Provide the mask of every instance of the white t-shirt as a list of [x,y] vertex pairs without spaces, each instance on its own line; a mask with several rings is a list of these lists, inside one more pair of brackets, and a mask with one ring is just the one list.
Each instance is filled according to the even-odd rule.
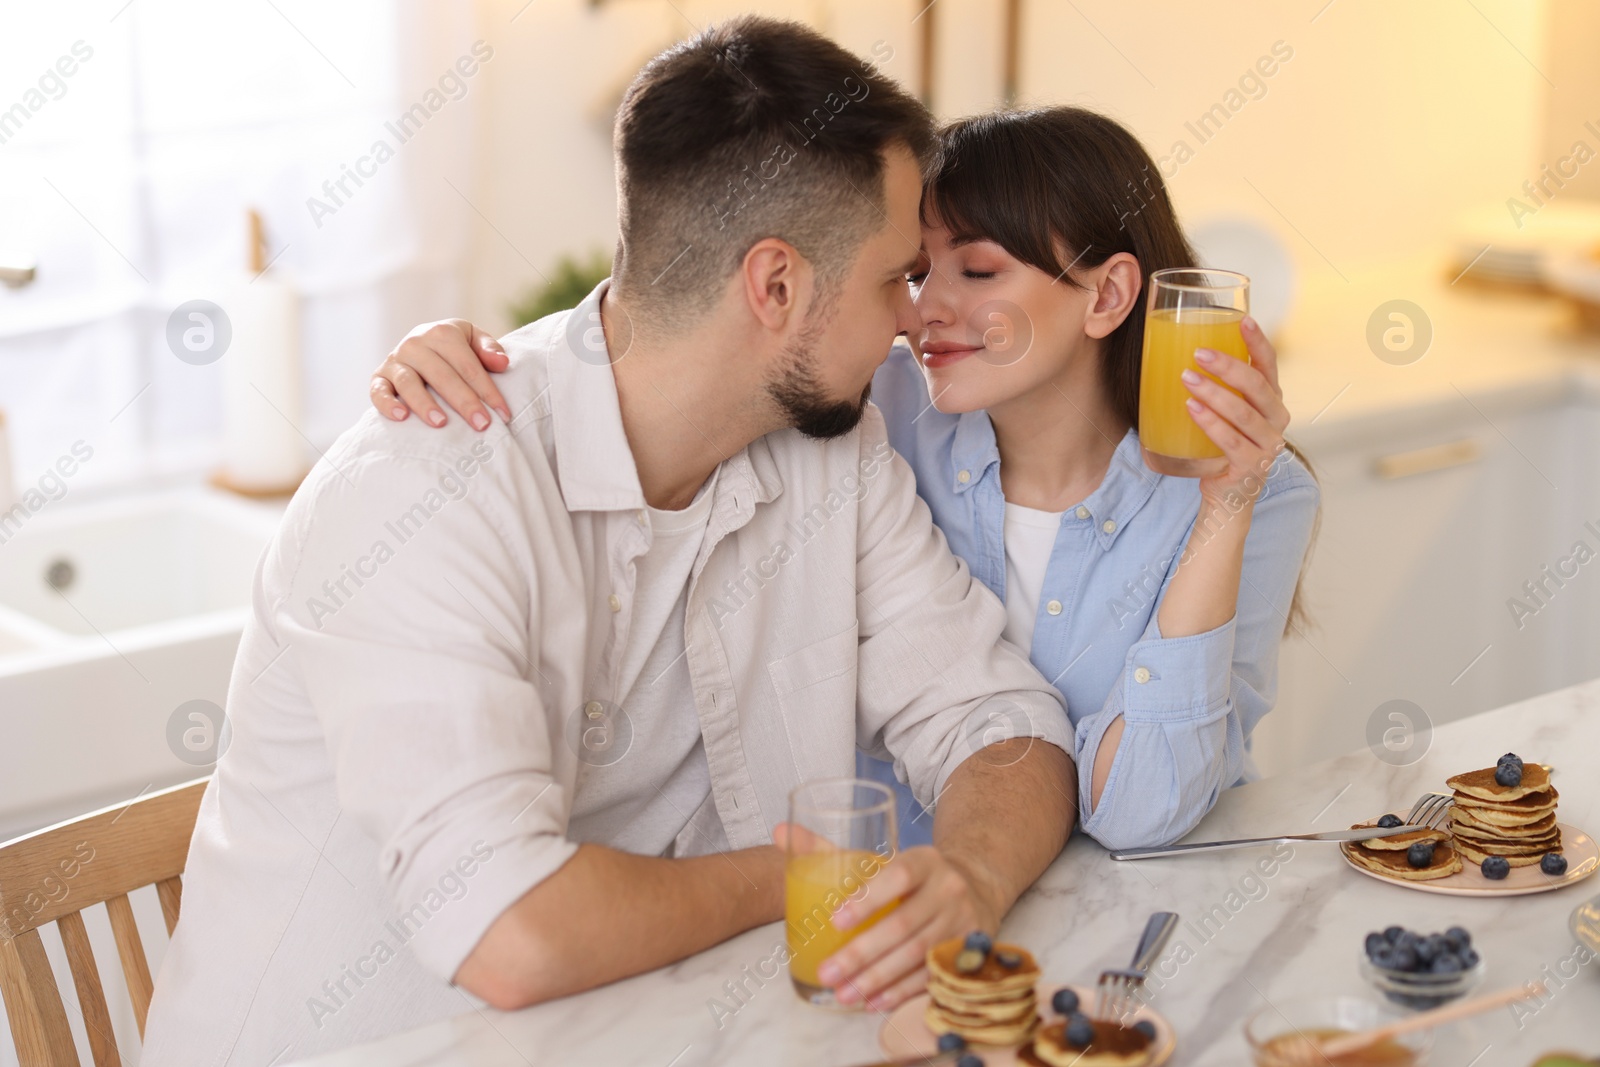
[[1004,541],[1006,566],[1005,601],[1007,621],[1002,635],[1025,653],[1029,654],[1047,568],[1064,512],[1044,512],[1007,502],[1005,506]]
[[[612,847],[644,855],[674,855],[677,838],[694,819],[697,851],[726,850],[726,839],[712,803],[710,775],[689,675],[684,633],[688,583],[708,527],[717,476],[715,471],[688,507],[676,512],[646,507],[653,539],[648,552],[637,558],[635,596],[617,691],[625,695],[607,728],[628,731],[602,759],[581,762],[569,832],[571,840],[604,842]],[[639,774],[639,758],[646,753],[653,768],[672,767],[663,782],[657,774]]]

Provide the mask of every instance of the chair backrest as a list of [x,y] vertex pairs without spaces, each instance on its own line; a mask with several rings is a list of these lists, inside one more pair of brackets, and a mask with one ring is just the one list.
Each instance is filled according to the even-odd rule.
[[154,985],[128,896],[134,889],[155,885],[169,937],[178,920],[183,870],[206,778],[138,797],[0,844],[0,988],[21,1067],[55,1067],[80,1064],[60,994],[38,928],[54,921],[64,946],[96,1067],[121,1064],[102,987],[81,911],[96,904],[105,904],[141,1038]]

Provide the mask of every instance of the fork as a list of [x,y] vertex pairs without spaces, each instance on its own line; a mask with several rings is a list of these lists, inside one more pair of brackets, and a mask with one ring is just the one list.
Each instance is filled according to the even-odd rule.
[[1328,841],[1347,842],[1387,837],[1423,829],[1440,829],[1448,820],[1455,797],[1451,794],[1428,792],[1419,798],[1401,825],[1391,828],[1367,827],[1316,833],[1218,841],[1197,842],[1157,847],[1114,850],[1109,853],[1111,860],[1125,861],[1201,852],[1219,851],[1289,841]]
[[1141,937],[1129,968],[1104,970],[1100,975],[1097,984],[1095,1016],[1102,1020],[1120,1020],[1135,1009],[1134,1001],[1145,980],[1148,969],[1159,955],[1179,920],[1177,913],[1159,912],[1151,915]]

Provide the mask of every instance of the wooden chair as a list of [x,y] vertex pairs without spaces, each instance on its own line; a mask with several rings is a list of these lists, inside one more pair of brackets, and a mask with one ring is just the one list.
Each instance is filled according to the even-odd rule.
[[80,1064],[63,1003],[38,928],[55,921],[64,946],[96,1067],[112,1067],[121,1063],[102,986],[81,911],[96,904],[105,904],[141,1038],[154,986],[128,895],[134,889],[155,884],[169,937],[178,920],[183,870],[206,778],[152,793],[0,844],[0,988],[21,1067],[59,1067]]

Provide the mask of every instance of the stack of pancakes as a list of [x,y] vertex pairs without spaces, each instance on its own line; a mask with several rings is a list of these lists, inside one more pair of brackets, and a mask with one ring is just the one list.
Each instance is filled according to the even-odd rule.
[[1452,827],[1455,844],[1462,856],[1480,865],[1488,856],[1503,856],[1512,867],[1536,865],[1545,853],[1561,851],[1561,837],[1555,814],[1558,795],[1544,767],[1530,762],[1523,766],[1521,785],[1506,787],[1495,782],[1495,768],[1477,770],[1449,778],[1447,784],[1456,792],[1452,813]]
[[[1349,843],[1348,854],[1353,861],[1364,868],[1386,876],[1407,880],[1431,880],[1445,877],[1463,871],[1462,858],[1452,844],[1451,835],[1442,830],[1422,829],[1390,836]],[[1411,867],[1407,855],[1410,845],[1419,842],[1433,842],[1434,846],[1432,862],[1423,868]],[[1365,824],[1357,824],[1353,829],[1362,828]]]
[[[1035,987],[1041,971],[1029,952],[1014,945],[996,944],[976,971],[962,975],[955,963],[965,944],[961,937],[935,944],[927,953],[930,1001],[925,1013],[926,1024],[935,1035],[953,1031],[972,1043],[1009,1046],[1029,1038],[1038,1023]],[[1002,954],[1014,954],[1021,962],[1016,968],[1005,967],[997,958]]]
[[1031,1043],[1018,1053],[1018,1059],[1032,1067],[1133,1067],[1146,1063],[1150,1057],[1152,1041],[1143,1033],[1115,1022],[1093,1019],[1094,1037],[1090,1044],[1081,1048],[1068,1042],[1065,1035],[1067,1025],[1064,1020],[1042,1027]]

